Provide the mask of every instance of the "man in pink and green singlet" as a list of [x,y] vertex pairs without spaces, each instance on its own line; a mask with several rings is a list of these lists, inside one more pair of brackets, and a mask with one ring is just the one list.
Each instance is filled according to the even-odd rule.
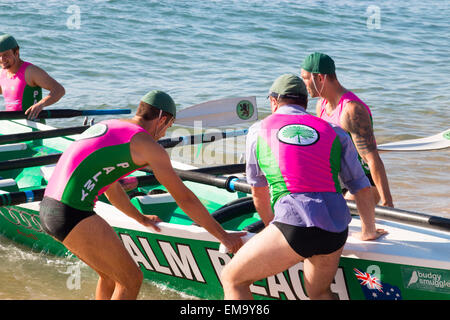
[[67,247],[72,252],[99,274],[99,279],[95,299],[136,299],[143,279],[142,273],[112,228],[95,211],[95,206],[98,196],[104,193],[112,205],[139,223],[160,232],[158,224],[161,220],[156,216],[142,214],[131,202],[118,180],[136,170],[150,165],[159,182],[164,185],[182,210],[191,217],[193,221],[202,226],[233,252],[237,251],[242,244],[241,236],[246,232],[227,233],[209,213],[192,191],[185,186],[172,167],[169,156],[163,147],[156,142],[174,122],[176,115],[175,102],[167,93],[153,89],[142,97],[135,115],[132,119],[115,119],[99,122],[88,129],[65,150],[58,162],[46,188],[43,200],[40,205],[40,220],[44,230]]
[[[45,107],[53,104],[60,100],[65,93],[64,87],[40,68],[32,64],[21,59],[19,46],[15,38],[8,34],[0,35],[0,92],[3,96],[5,101],[5,111],[24,111],[27,115],[29,119],[35,119],[41,110]],[[48,90],[49,94],[43,98],[42,95],[42,88]]]
[[306,291],[310,299],[335,299],[330,287],[337,270],[340,257],[348,235],[348,225],[352,219],[344,198],[341,193],[341,182],[354,193],[361,218],[361,232],[353,235],[362,240],[374,240],[387,232],[375,227],[374,206],[369,187],[369,182],[358,162],[357,153],[348,135],[342,129],[306,112],[307,96],[305,85],[299,77],[292,74],[285,74],[276,79],[269,92],[272,114],[263,120],[250,127],[246,144],[246,171],[247,181],[251,186],[254,203],[259,215],[266,226],[264,230],[252,237],[223,269],[222,280],[226,299],[252,299],[249,287],[253,282],[281,272],[302,261],[304,262],[304,278]]
[[[311,97],[319,97],[316,107],[317,116],[324,120],[339,126],[349,133],[355,145],[359,155],[361,164],[372,184],[372,191],[376,204],[380,201],[380,205],[392,207],[394,206],[384,165],[377,150],[377,146],[373,130],[372,115],[368,106],[352,92],[343,87],[339,82],[336,76],[334,61],[326,54],[316,52],[307,56],[304,60],[301,67],[301,76]],[[346,195],[346,199],[353,199],[351,193]]]

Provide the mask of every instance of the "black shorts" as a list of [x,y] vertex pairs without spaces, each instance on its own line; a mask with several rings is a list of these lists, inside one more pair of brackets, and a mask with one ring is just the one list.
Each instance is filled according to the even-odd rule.
[[50,235],[62,242],[75,226],[84,219],[89,217],[95,215],[95,211],[84,211],[73,208],[59,201],[49,197],[44,197],[40,204],[40,220],[43,230]]
[[302,227],[290,225],[276,221],[272,223],[280,230],[291,247],[294,251],[304,258],[308,258],[315,255],[329,254],[341,248],[346,242],[348,235],[348,228],[339,233],[330,232],[316,227]]

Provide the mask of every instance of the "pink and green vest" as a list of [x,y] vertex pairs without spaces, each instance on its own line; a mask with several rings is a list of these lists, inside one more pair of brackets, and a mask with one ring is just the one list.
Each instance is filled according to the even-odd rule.
[[27,62],[23,62],[16,74],[11,77],[13,78],[8,78],[6,70],[2,70],[0,74],[0,85],[2,89],[2,95],[4,96],[5,104],[5,111],[26,111],[30,107],[42,99],[42,88],[38,87],[32,87],[27,84],[25,78],[25,73],[26,69],[31,63]]
[[330,124],[312,115],[290,115],[274,113],[262,121],[257,141],[256,152],[259,166],[263,172],[271,189],[272,207],[280,197],[288,194],[310,192],[331,192],[340,193],[341,189],[338,177],[340,171],[341,151],[342,147],[339,138]]
[[[371,111],[369,107],[351,91],[348,91],[342,96],[336,108],[330,116],[326,112],[325,107],[328,102],[327,100],[323,99],[322,103],[319,117],[324,120],[337,125],[342,128],[340,121],[341,116],[346,104],[352,101],[356,101],[360,103],[365,107],[369,114],[372,125],[373,125],[373,121]],[[368,166],[363,160],[358,153],[358,159],[360,162],[365,173],[369,175],[370,171]]]
[[99,195],[103,194],[112,183],[116,181],[141,167],[134,163],[130,152],[130,142],[134,135],[141,132],[147,132],[141,127],[135,124],[119,120],[107,120],[99,123],[86,130],[77,141],[73,142],[60,158],[46,188],[45,195],[79,210],[92,211]]

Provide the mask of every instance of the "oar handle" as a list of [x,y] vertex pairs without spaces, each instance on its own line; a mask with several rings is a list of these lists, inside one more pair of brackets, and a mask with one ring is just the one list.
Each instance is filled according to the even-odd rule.
[[[418,212],[405,210],[394,208],[380,206],[376,205],[375,208],[375,213],[377,217],[383,218],[389,220],[400,221],[413,224],[431,226],[435,227],[439,229],[450,230],[450,219],[442,217],[430,215]],[[347,204],[350,209],[356,211],[357,207],[355,201],[347,200]]]
[[36,189],[38,190],[20,191],[21,192],[4,193],[0,194],[0,206],[6,206],[17,205],[19,204],[33,202],[42,200],[42,199],[44,195],[45,189]]
[[127,114],[131,114],[131,109],[108,109],[104,110],[98,109],[100,110],[82,110],[82,114],[83,116],[100,115],[110,115]]
[[[215,174],[230,174],[239,172],[243,172],[245,169],[245,164],[232,164],[230,165],[215,166],[211,167],[199,168],[191,170],[175,170],[179,175],[182,180],[190,180],[185,178],[187,177],[186,172],[190,172],[202,174],[207,174],[207,176],[213,176]],[[153,174],[149,175],[141,176],[130,176],[123,178],[119,181],[124,189],[128,191],[142,186],[150,186],[155,185],[160,183]],[[146,168],[142,168],[141,171],[153,173],[153,171]],[[226,179],[225,180],[224,185],[227,184]]]
[[90,127],[86,125],[87,126],[82,126],[65,128],[50,130],[41,131],[37,131],[22,133],[4,135],[0,136],[0,144],[16,143],[19,142],[50,138],[63,136],[81,133]]
[[[439,229],[450,230],[450,219],[442,217],[434,216],[412,211],[398,209],[379,206],[376,206],[375,211],[376,216],[401,222],[419,224],[423,226],[436,228]],[[246,181],[233,177],[215,176],[203,173],[188,171],[176,170],[178,174],[182,179],[214,186],[232,191],[239,191],[250,194],[251,192],[251,187]],[[355,210],[357,209],[355,201],[347,201],[349,208]]]
[[59,153],[58,154],[54,154],[27,158],[8,160],[0,162],[0,170],[9,170],[21,168],[32,167],[46,165],[56,163],[63,154]]
[[249,184],[245,181],[238,178],[234,176],[227,176],[229,177],[221,176],[216,176],[209,174],[200,172],[196,172],[192,170],[187,171],[176,169],[175,170],[181,179],[205,184],[218,187],[223,188],[230,192],[240,191],[246,193],[251,193],[251,188]]
[[[63,118],[68,118],[80,116],[101,115],[108,115],[127,114],[131,114],[131,109],[122,109],[100,110],[87,110],[65,109],[47,109],[41,111],[37,117],[37,119]],[[25,119],[28,117],[24,111],[0,111],[0,120],[4,120]]]
[[[186,180],[190,181],[223,188],[231,192],[238,191],[251,194],[251,187],[245,180],[241,180],[234,176],[224,177],[226,176],[216,176],[207,172],[212,172],[219,171],[221,167],[203,168],[191,170],[184,170],[174,169],[182,180]],[[450,230],[450,219],[442,217],[429,215],[423,213],[392,208],[376,206],[375,212],[376,216],[391,220],[422,225],[439,229]],[[0,194],[0,206],[12,205],[16,204],[41,200],[45,189]],[[129,183],[133,183],[137,181],[137,186],[159,184],[154,175],[144,176],[127,178]],[[356,202],[348,200],[347,205],[352,210],[357,210]],[[245,164],[240,164],[233,167],[242,169]],[[55,157],[60,156],[60,154],[50,155]]]

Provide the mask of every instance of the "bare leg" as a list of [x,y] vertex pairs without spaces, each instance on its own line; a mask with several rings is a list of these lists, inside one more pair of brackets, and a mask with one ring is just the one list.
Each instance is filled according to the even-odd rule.
[[97,273],[99,273],[99,279],[97,285],[95,297],[96,300],[107,300],[111,299],[112,296],[115,289],[115,283],[113,280],[106,276],[97,271]]
[[249,287],[252,283],[271,275],[276,274],[303,260],[303,257],[299,256],[289,245],[282,234],[275,225],[270,225],[262,231],[250,239],[236,254],[228,264],[224,267],[221,278],[224,289],[225,299],[253,299]]
[[330,285],[336,273],[343,247],[333,253],[326,255],[318,255],[305,259],[294,251],[290,246],[279,229],[275,225],[270,225],[255,236],[241,248],[229,263],[224,268],[222,272],[222,282],[224,289],[225,299],[252,299],[252,295],[249,288],[250,284],[256,281],[281,272],[285,270],[299,262],[304,261],[304,277],[306,290],[310,299],[336,299],[335,295],[331,292]]
[[69,234],[63,242],[68,249],[96,271],[100,276],[96,293],[96,298],[127,299],[136,299],[142,282],[142,274],[116,234],[111,227],[99,215],[95,215],[81,221]]
[[311,300],[332,300],[338,298],[331,292],[330,285],[332,282],[337,270],[341,254],[344,247],[343,245],[339,250],[327,255],[316,255],[309,258],[304,261],[304,278],[306,290],[308,295]]

